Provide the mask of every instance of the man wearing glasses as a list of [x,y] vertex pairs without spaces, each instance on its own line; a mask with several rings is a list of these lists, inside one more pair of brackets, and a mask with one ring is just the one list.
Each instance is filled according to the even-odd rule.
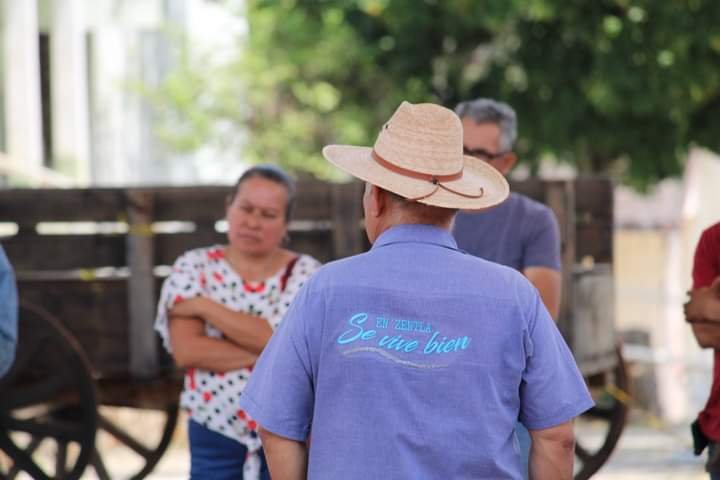
[[[550,315],[557,321],[561,295],[561,269],[559,227],[553,212],[546,206],[514,191],[503,204],[481,213],[461,212],[457,215],[453,232],[459,248],[478,257],[511,267],[521,272],[537,289]],[[464,149],[466,154],[487,162],[507,177],[517,160],[513,148],[517,135],[517,123],[515,111],[508,104],[485,98],[458,103],[455,111],[462,120]],[[530,437],[525,427],[518,423],[517,433],[523,459],[527,463],[530,446]]]

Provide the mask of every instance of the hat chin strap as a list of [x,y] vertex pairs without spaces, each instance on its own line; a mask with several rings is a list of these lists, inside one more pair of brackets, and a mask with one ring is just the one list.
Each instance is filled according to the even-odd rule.
[[480,186],[480,190],[478,194],[468,194],[449,187],[440,182],[448,182],[460,179],[463,174],[462,170],[456,173],[447,175],[435,175],[422,173],[403,168],[389,162],[382,157],[373,149],[371,155],[374,160],[383,167],[393,172],[410,178],[427,181],[433,184],[435,187],[430,193],[417,197],[407,199],[410,201],[417,201],[425,199],[435,194],[441,188],[449,192],[466,198],[477,199],[484,196],[484,188]]
[[435,183],[435,188],[428,194],[417,197],[412,198],[408,198],[409,201],[417,201],[425,199],[433,195],[441,188],[447,191],[452,193],[463,197],[472,199],[476,199],[480,198],[484,196],[484,188],[480,186],[480,190],[479,194],[469,194],[461,192],[457,190],[452,189],[440,183]]

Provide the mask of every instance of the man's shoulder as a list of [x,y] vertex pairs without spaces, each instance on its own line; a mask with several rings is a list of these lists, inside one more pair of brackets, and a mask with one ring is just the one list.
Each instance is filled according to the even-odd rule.
[[706,255],[714,256],[720,252],[720,221],[710,226],[703,230],[696,246],[696,252],[702,252]]
[[[321,266],[310,280],[316,286],[325,286],[329,283],[336,283],[345,279],[352,283],[360,277],[365,277],[388,265],[384,264],[372,255],[372,251],[362,253],[331,261]],[[460,250],[442,250],[436,260],[442,262],[447,269],[462,272],[463,276],[478,275],[513,281],[525,278],[514,269],[496,262],[490,261]]]
[[192,267],[196,269],[201,268],[205,268],[208,264],[212,264],[224,258],[224,246],[220,245],[213,245],[194,248],[184,252],[176,258],[173,266],[176,268],[183,268]]
[[508,200],[514,202],[516,208],[523,211],[526,217],[538,217],[553,216],[553,211],[548,206],[532,198],[520,193],[512,192]]
[[528,283],[527,278],[519,271],[509,266],[482,258],[466,252],[457,252],[463,256],[457,259],[459,263],[456,263],[455,268],[462,271],[464,276],[474,280],[469,283],[476,284],[480,282],[497,288],[499,292],[510,288],[514,288],[518,285]]
[[495,207],[485,212],[478,213],[474,212],[459,212],[458,217],[465,221],[474,221],[479,220],[495,222],[501,222],[522,223],[528,221],[553,221],[555,217],[553,211],[546,205],[525,195],[515,192],[511,192],[506,201]]
[[701,235],[701,239],[716,242],[720,242],[720,222],[717,222],[704,230]]
[[315,287],[335,281],[341,278],[346,277],[354,272],[365,263],[365,258],[368,252],[358,254],[334,260],[320,265],[308,282],[311,286]]

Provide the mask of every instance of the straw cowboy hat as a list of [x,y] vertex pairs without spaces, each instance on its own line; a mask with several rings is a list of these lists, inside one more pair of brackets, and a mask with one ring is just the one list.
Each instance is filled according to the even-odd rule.
[[412,104],[403,101],[390,119],[382,128],[373,147],[342,145],[329,145],[323,148],[323,154],[328,161],[354,176],[413,201],[440,207],[459,209],[482,209],[494,206],[505,200],[509,193],[508,183],[496,169],[482,161],[463,154],[463,134],[461,122],[455,113],[444,107],[432,104]]

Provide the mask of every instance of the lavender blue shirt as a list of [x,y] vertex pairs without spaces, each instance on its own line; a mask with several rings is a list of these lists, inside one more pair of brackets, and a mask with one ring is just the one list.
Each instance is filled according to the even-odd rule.
[[312,432],[309,466],[309,479],[434,479],[521,478],[519,454],[513,446],[514,430],[519,417],[530,429],[549,428],[573,418],[593,405],[574,359],[531,284],[518,272],[459,251],[449,231],[425,225],[402,225],[383,232],[369,252],[325,265],[316,273],[295,298],[284,321],[261,356],[239,403],[267,430],[301,442]]
[[498,206],[485,212],[477,213],[462,212],[457,215],[453,232],[460,249],[477,256],[522,271],[528,267],[545,267],[560,271],[561,267],[559,228],[553,211],[548,207],[521,194],[511,193],[508,199]]
[[4,375],[12,364],[14,359],[17,339],[17,330],[18,300],[14,274],[12,268],[2,247],[0,247],[0,378]]

